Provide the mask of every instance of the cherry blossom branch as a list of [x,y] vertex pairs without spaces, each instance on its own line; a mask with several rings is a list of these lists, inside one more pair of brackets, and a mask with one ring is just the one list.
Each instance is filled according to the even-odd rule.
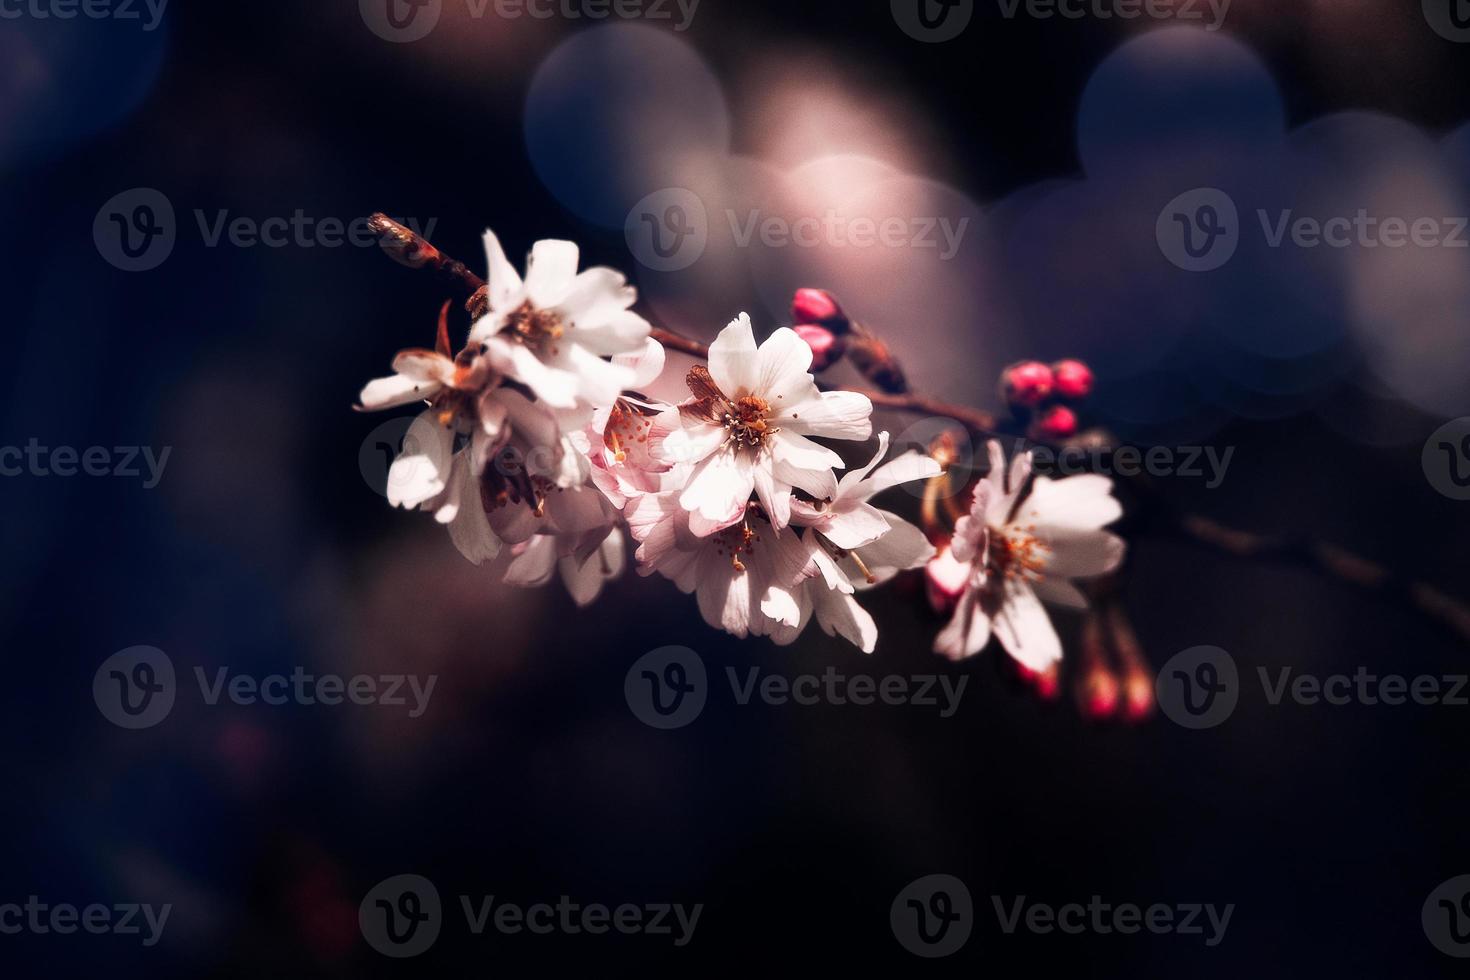
[[[1229,527],[1207,518],[1164,507],[1170,530],[1196,546],[1241,559],[1287,563],[1319,573],[1324,577],[1394,598],[1412,610],[1435,621],[1470,644],[1470,606],[1424,582],[1402,579],[1384,566],[1329,543],[1311,539],[1270,536]],[[900,368],[887,347],[869,329],[851,325],[875,363],[864,366],[866,374],[899,391],[882,391],[844,386],[839,387],[866,395],[876,407],[950,419],[981,438],[1004,434],[1005,424],[991,413],[908,392]],[[486,282],[468,267],[444,253],[421,236],[380,212],[369,217],[369,225],[390,257],[409,268],[426,269],[461,293],[470,316],[482,315],[486,307]],[[650,335],[669,349],[704,359],[709,351],[704,343],[655,326]],[[1113,620],[1113,640],[1130,653],[1137,644],[1125,620]],[[1161,503],[1157,490],[1142,487],[1153,504]]]

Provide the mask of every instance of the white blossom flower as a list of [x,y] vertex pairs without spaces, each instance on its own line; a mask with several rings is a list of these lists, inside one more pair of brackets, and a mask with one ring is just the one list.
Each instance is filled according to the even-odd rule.
[[818,573],[807,546],[794,534],[776,535],[760,507],[753,505],[739,522],[701,538],[690,529],[690,515],[678,504],[678,490],[638,497],[625,511],[630,532],[639,545],[636,554],[642,576],[656,572],[671,580],[683,593],[696,593],[699,610],[707,623],[743,639],[746,635],[767,636],[782,646],[795,640],[804,625],[798,598],[801,582]]
[[798,488],[818,500],[833,500],[838,488],[832,468],[844,465],[837,454],[807,437],[867,439],[871,432],[871,401],[857,392],[821,392],[810,372],[812,350],[790,329],[781,328],[757,348],[748,315],[742,314],[729,324],[708,350],[708,368],[698,364],[686,376],[693,398],[660,417],[654,448],[655,458],[692,465],[689,480],[679,497],[679,505],[691,514],[691,527],[697,535],[707,535],[740,521],[753,491],[757,496],[776,531],[790,524],[791,488]]
[[935,650],[955,660],[979,653],[993,633],[1012,657],[1027,668],[1040,673],[1062,658],[1061,643],[1040,600],[1085,609],[1086,598],[1070,581],[1103,575],[1118,567],[1125,553],[1125,542],[1102,528],[1122,516],[1121,506],[1111,494],[1111,480],[1089,473],[1060,480],[1037,476],[1026,493],[1031,470],[1030,454],[1018,454],[1007,469],[1000,445],[989,442],[990,472],[977,484],[970,514],[957,523],[950,550],[954,560],[969,567],[969,578],[950,622],[936,638]]
[[808,580],[798,598],[802,620],[812,612],[825,633],[844,637],[866,653],[874,652],[877,639],[877,625],[854,597],[854,593],[884,583],[903,570],[923,566],[935,553],[922,530],[894,514],[872,506],[869,501],[874,495],[900,484],[937,476],[942,471],[939,462],[919,452],[907,452],[875,470],[888,451],[889,435],[880,433],[878,451],[865,467],[843,475],[832,503],[821,507],[795,498],[792,504],[792,525],[807,527],[807,543],[821,576]]
[[470,341],[508,364],[508,374],[531,390],[538,399],[555,408],[573,408],[581,404],[607,408],[632,381],[635,372],[627,365],[611,362],[603,358],[643,351],[651,325],[630,310],[637,296],[622,274],[602,266],[578,272],[579,248],[572,242],[553,240],[537,241],[530,254],[524,281],[508,260],[496,236],[487,230],[485,237],[488,265],[487,290],[488,312],[471,330]]

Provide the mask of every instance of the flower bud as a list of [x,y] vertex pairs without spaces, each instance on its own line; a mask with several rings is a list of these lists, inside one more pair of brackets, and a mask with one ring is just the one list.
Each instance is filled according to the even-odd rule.
[[1060,673],[1058,664],[1054,663],[1041,672],[1037,672],[1018,664],[1023,679],[1033,686],[1037,693],[1043,700],[1050,701],[1056,700],[1060,692]]
[[1123,684],[1123,711],[1125,719],[1131,722],[1143,721],[1152,714],[1155,704],[1155,682],[1145,671],[1131,670],[1125,673]]
[[934,558],[929,561],[925,568],[926,593],[932,608],[940,614],[947,615],[953,613],[965,591],[971,572],[970,564],[958,562],[952,555],[949,544],[945,543],[939,547]]
[[1023,361],[1009,367],[1001,374],[1001,387],[1003,396],[1009,404],[1027,407],[1037,407],[1053,393],[1054,380],[1051,368],[1037,361]]
[[1091,394],[1094,382],[1093,373],[1087,365],[1080,360],[1070,359],[1057,362],[1051,366],[1054,382],[1055,393],[1062,398],[1077,400],[1085,399]]
[[812,372],[819,372],[824,370],[841,359],[845,351],[845,345],[841,339],[825,327],[813,324],[798,324],[791,329],[810,347],[813,353]]
[[1078,683],[1077,692],[1079,706],[1084,715],[1093,720],[1102,720],[1110,717],[1118,710],[1121,694],[1119,680],[1102,664],[1097,663],[1088,667]]
[[1078,431],[1078,420],[1074,410],[1062,405],[1052,405],[1040,413],[1031,426],[1029,432],[1030,437],[1037,441],[1060,441],[1069,438]]
[[812,288],[800,288],[795,291],[792,308],[793,323],[822,324],[838,332],[846,330],[847,319],[840,306],[832,295],[825,290]]

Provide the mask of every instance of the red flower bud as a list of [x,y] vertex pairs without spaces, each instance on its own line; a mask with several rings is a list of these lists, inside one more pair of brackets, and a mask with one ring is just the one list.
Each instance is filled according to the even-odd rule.
[[1012,365],[1001,373],[1001,385],[1003,397],[1009,404],[1027,407],[1037,407],[1053,393],[1054,380],[1051,368],[1037,361],[1025,361]]
[[791,329],[811,348],[813,354],[812,371],[820,372],[840,360],[845,350],[845,344],[836,335],[826,328],[815,324],[799,324]]
[[1093,720],[1101,720],[1111,717],[1118,710],[1121,693],[1118,679],[1099,663],[1090,668],[1079,682],[1077,692],[1079,706],[1084,715]]
[[1155,682],[1146,672],[1134,670],[1125,674],[1123,686],[1124,717],[1131,722],[1139,722],[1150,716],[1155,707]]
[[1060,441],[1069,438],[1078,431],[1078,420],[1074,410],[1062,405],[1052,405],[1040,413],[1030,428],[1029,435],[1037,441]]
[[1093,373],[1087,365],[1079,360],[1071,359],[1057,362],[1051,368],[1053,374],[1055,392],[1059,397],[1076,400],[1084,399],[1091,394],[1094,383]]
[[822,324],[839,331],[845,329],[847,318],[833,296],[825,290],[812,288],[801,288],[795,291],[792,308],[793,323]]

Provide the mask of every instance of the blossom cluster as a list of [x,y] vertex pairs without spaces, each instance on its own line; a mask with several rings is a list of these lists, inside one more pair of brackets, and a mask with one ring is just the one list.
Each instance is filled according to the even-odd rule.
[[818,388],[809,340],[785,327],[758,343],[745,313],[728,324],[684,378],[689,395],[673,404],[640,393],[665,371],[665,350],[633,307],[637,295],[621,273],[602,267],[578,271],[579,248],[565,241],[539,241],[530,252],[524,278],[508,260],[495,234],[486,232],[488,274],[479,316],[463,349],[453,354],[444,318],[435,348],[402,350],[393,361],[394,375],[369,382],[359,397],[365,411],[423,404],[389,472],[389,503],[431,513],[470,562],[491,562],[508,584],[537,587],[559,575],[577,604],[589,604],[626,565],[624,532],[632,536],[639,573],[660,575],[694,596],[705,622],[739,637],[764,636],[779,644],[791,643],[811,621],[869,653],[877,643],[877,625],[855,597],[906,570],[926,567],[954,588],[953,621],[940,635],[935,649],[954,657],[976,654],[992,633],[1024,664],[1061,656],[1037,597],[1075,604],[1079,595],[1066,579],[1105,572],[1121,557],[1121,542],[1099,528],[1115,517],[1105,481],[1028,481],[1023,458],[1011,467],[1009,487],[997,445],[990,477],[977,485],[973,510],[938,551],[928,532],[871,502],[886,489],[941,477],[940,462],[916,450],[889,457],[889,434],[878,434],[876,454],[854,471],[824,440],[869,441],[873,404],[863,393]]

